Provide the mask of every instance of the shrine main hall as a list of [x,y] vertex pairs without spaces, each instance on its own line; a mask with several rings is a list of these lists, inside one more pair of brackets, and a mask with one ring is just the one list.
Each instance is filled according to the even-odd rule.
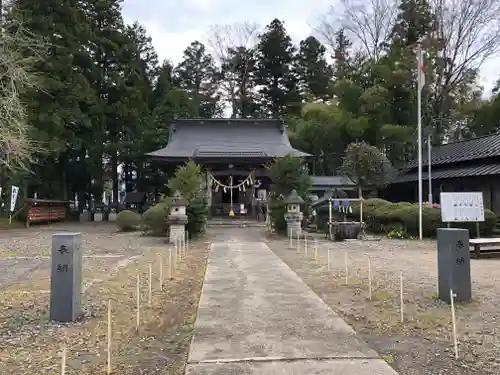
[[265,203],[272,182],[265,167],[267,163],[275,158],[290,155],[301,157],[310,157],[311,155],[293,148],[290,143],[286,126],[283,121],[276,119],[175,119],[170,128],[168,146],[147,155],[154,161],[160,163],[167,169],[171,171],[191,160],[200,165],[206,173],[206,180],[204,187],[212,216],[254,216],[261,205]]

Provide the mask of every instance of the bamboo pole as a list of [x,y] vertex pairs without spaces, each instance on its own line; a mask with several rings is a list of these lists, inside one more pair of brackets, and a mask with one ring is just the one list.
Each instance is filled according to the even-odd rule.
[[454,347],[455,359],[459,359],[458,344],[457,337],[456,316],[455,311],[454,300],[455,296],[452,289],[450,289],[450,301],[451,305],[452,321],[452,329],[453,343]]
[[345,283],[347,286],[348,282],[348,257],[347,248],[345,248],[344,252],[345,270]]
[[172,262],[173,261],[172,256],[172,246],[170,246],[169,249],[168,270],[168,276],[169,280],[171,279],[173,275],[173,271]]
[[111,324],[112,320],[111,299],[108,302],[108,335],[107,356],[107,374],[110,375],[111,373],[111,350],[112,346],[111,342],[112,338],[112,329]]
[[137,272],[136,289],[136,331],[140,330],[139,329],[140,323],[140,279],[139,272]]
[[331,250],[329,246],[328,245],[327,254],[327,268],[329,272],[330,270],[331,254],[330,255]]
[[151,306],[152,300],[152,265],[153,264],[149,263],[149,280],[148,289],[148,302]]
[[67,351],[66,347],[64,348],[63,349],[61,361],[61,375],[65,375],[66,373],[66,369],[67,355]]
[[163,256],[161,255],[159,255],[159,267],[160,267],[159,271],[159,275],[160,291],[163,291],[163,267],[164,269],[163,262]]
[[401,323],[404,323],[404,301],[403,282],[403,273],[401,270],[400,275],[400,315]]
[[369,288],[368,295],[370,302],[372,299],[372,282],[371,265],[371,261],[369,256],[368,258],[368,286]]

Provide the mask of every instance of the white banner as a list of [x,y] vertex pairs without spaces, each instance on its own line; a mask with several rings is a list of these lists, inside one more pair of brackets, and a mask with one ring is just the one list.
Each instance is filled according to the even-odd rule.
[[19,190],[19,187],[15,186],[12,186],[11,193],[11,197],[10,212],[13,212],[15,209],[15,207]]

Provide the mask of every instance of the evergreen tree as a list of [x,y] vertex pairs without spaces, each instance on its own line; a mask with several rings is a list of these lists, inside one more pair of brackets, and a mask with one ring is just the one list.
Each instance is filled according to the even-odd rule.
[[262,86],[260,92],[262,96],[263,104],[266,109],[268,116],[278,117],[287,114],[299,114],[301,105],[301,99],[298,88],[298,79],[292,68],[296,50],[282,22],[275,18],[266,28],[266,31],[260,37],[260,41],[257,48],[257,59],[256,81],[258,85]]
[[223,77],[231,76],[228,78],[233,80],[235,84],[234,90],[233,117],[238,117],[242,118],[251,117],[256,117],[260,107],[257,93],[255,91],[255,68],[256,60],[254,51],[245,47],[237,47],[239,48],[229,50],[227,61],[222,62],[222,71]]
[[427,0],[402,0],[398,6],[399,11],[391,33],[392,45],[393,48],[403,49],[409,46],[414,47],[417,42],[423,38],[429,38],[435,27],[435,18],[432,12],[430,2]]
[[[88,162],[94,171],[92,178],[88,185],[89,193],[91,193],[99,200],[103,190],[104,178],[105,173],[111,177],[115,204],[119,198],[119,178],[118,174],[119,156],[122,151],[122,143],[125,127],[129,125],[128,118],[135,105],[132,91],[136,89],[126,84],[131,81],[130,72],[131,54],[127,51],[130,47],[130,39],[126,31],[121,12],[121,0],[102,0],[94,2],[90,2],[87,10],[88,16],[92,21],[92,51],[95,61],[93,76],[93,84],[98,95],[98,104],[95,108],[94,125],[94,136],[98,143],[88,153]],[[103,170],[103,161],[106,161],[105,170]]]
[[218,116],[222,113],[219,107],[219,99],[217,83],[219,75],[212,56],[206,52],[206,47],[198,41],[194,41],[190,45],[184,52],[184,59],[175,69],[176,84],[188,93],[196,111],[194,114],[197,117],[209,118]]
[[326,49],[315,37],[311,36],[300,42],[300,47],[296,59],[295,65],[301,87],[302,95],[313,100],[320,100],[325,101],[329,99],[331,95],[332,69],[328,64],[325,58]]
[[349,78],[349,74],[351,70],[351,63],[350,59],[349,52],[352,46],[351,41],[347,37],[343,29],[339,29],[335,35],[335,45],[333,53],[333,57],[335,61],[334,70],[333,76],[338,80]]
[[137,179],[142,178],[142,172],[146,161],[145,154],[153,150],[156,136],[151,111],[153,96],[152,90],[158,69],[158,59],[151,42],[151,38],[146,34],[146,30],[136,22],[132,26],[128,26],[125,31],[129,42],[126,48],[126,58],[123,68],[124,75],[122,81],[123,99],[129,102],[124,104],[128,110],[123,117],[123,130],[120,154],[120,160],[124,165],[123,171],[126,190],[131,192],[133,188],[133,172],[136,171]]
[[50,197],[69,198],[68,185],[76,186],[84,181],[87,171],[80,161],[86,156],[84,151],[91,143],[91,118],[88,111],[95,105],[95,93],[88,78],[87,73],[92,63],[87,47],[90,36],[90,25],[81,3],[75,0],[51,1],[42,3],[30,0],[17,0],[9,9],[6,27],[15,32],[18,27],[18,19],[32,34],[41,37],[49,50],[45,56],[38,55],[29,44],[25,44],[25,55],[36,61],[34,68],[37,72],[42,90],[32,90],[26,93],[25,100],[28,106],[29,121],[34,126],[36,139],[42,144],[43,153],[38,155],[38,167],[34,171],[43,180],[59,180],[58,184],[53,184],[47,189],[40,185],[38,193]]

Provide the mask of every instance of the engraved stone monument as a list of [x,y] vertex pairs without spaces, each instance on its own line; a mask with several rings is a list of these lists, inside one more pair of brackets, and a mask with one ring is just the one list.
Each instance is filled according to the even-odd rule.
[[51,267],[50,304],[50,319],[55,321],[66,322],[75,321],[80,316],[81,312],[82,276],[82,264],[81,233],[55,233],[52,238]]
[[303,218],[303,214],[300,210],[300,205],[304,203],[304,201],[298,194],[295,189],[287,197],[285,197],[284,202],[287,206],[287,211],[284,216],[287,224],[287,232],[288,236],[292,235],[296,236],[300,236],[302,232],[301,227],[301,223]]
[[170,227],[169,240],[170,244],[175,244],[177,240],[184,241],[185,226],[188,222],[188,218],[186,214],[186,210],[187,202],[178,191],[173,195],[175,196],[169,198],[169,204],[171,211],[169,216],[167,220]]
[[456,301],[467,301],[471,299],[471,283],[470,260],[469,233],[468,229],[450,228],[439,228],[437,231],[437,248],[439,299],[440,299],[450,304],[450,289],[454,291]]

